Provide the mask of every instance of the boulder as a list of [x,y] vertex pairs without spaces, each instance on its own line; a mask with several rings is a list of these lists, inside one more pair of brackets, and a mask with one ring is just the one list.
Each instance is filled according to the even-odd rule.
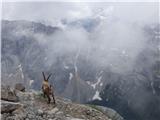
[[18,102],[18,98],[15,93],[10,87],[11,86],[6,86],[2,85],[1,88],[1,100],[4,100],[14,102]]
[[25,87],[22,83],[18,83],[15,85],[15,89],[20,91],[25,92]]
[[22,108],[22,104],[18,103],[11,102],[5,101],[2,100],[1,103],[1,111],[2,115],[4,113],[11,113],[16,110],[20,108],[21,106]]

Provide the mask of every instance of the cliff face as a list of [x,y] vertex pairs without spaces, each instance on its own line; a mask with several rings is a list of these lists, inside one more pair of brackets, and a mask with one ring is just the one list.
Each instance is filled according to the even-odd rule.
[[[56,94],[69,99],[75,102],[81,103],[85,103],[89,101],[92,103],[104,106],[108,106],[114,109],[128,120],[148,120],[159,120],[160,118],[159,114],[160,108],[159,109],[160,101],[160,55],[159,40],[160,38],[159,25],[146,25],[141,28],[143,36],[145,36],[144,44],[132,60],[131,52],[136,52],[138,44],[141,39],[138,36],[137,40],[137,44],[127,43],[133,47],[130,51],[116,48],[116,46],[109,49],[100,49],[101,46],[96,45],[90,46],[94,42],[98,43],[94,37],[95,33],[89,30],[87,33],[90,39],[86,42],[85,48],[78,49],[66,49],[78,47],[70,41],[71,37],[64,35],[64,31],[59,28],[38,23],[26,21],[2,21],[2,56],[1,60],[2,70],[2,83],[14,86],[15,83],[23,83],[28,91],[30,89],[40,90],[43,78],[41,73],[43,70],[47,74],[52,73],[53,75],[49,81],[55,88]],[[83,39],[79,39],[75,34],[73,40],[83,41]],[[136,29],[132,25],[134,31]],[[106,46],[109,47],[110,43]],[[130,66],[133,66],[129,70]],[[58,37],[56,36],[58,32]],[[120,38],[116,38],[115,40]],[[127,37],[128,39],[132,39]]]
[[111,73],[109,79],[115,77],[113,81],[106,85],[106,87],[102,90],[100,94],[101,100],[97,100],[90,102],[93,104],[102,105],[113,108],[114,109],[120,113],[125,119],[130,120],[159,120],[160,118],[160,108],[158,107],[160,104],[160,51],[159,46],[160,34],[159,25],[156,26],[143,28],[145,29],[145,33],[148,39],[146,41],[146,47],[140,52],[135,61],[134,70],[129,73],[124,74],[126,75],[114,74],[116,73]]
[[[113,110],[108,108],[103,108],[103,109],[99,106],[100,107],[78,104],[73,103],[68,100],[58,97],[56,97],[56,105],[51,102],[51,104],[47,104],[47,99],[43,97],[41,93],[35,91],[29,92],[21,92],[16,90],[15,93],[15,94],[18,98],[19,101],[17,102],[12,102],[7,100],[1,100],[2,105],[1,108],[2,111],[1,112],[2,119],[0,120],[6,120],[10,119],[15,120],[60,120],[123,120],[123,118],[117,113]],[[6,90],[5,92],[10,92]]]

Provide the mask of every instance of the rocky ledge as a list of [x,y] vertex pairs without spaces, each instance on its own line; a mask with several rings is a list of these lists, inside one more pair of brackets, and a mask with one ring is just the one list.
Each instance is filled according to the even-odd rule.
[[[81,104],[72,103],[71,101],[64,99],[60,97],[56,97],[56,104],[50,103],[52,104],[47,104],[47,99],[42,97],[42,93],[33,91],[31,92],[23,92],[16,90],[14,90],[14,94],[9,94],[12,95],[12,102],[7,99],[10,98],[8,93],[5,97],[5,101],[1,96],[1,120],[123,120],[123,119],[118,113],[111,109],[105,107],[91,105]],[[16,99],[13,103],[13,96]],[[6,90],[10,90],[9,93],[13,92],[11,91],[13,90],[7,89]],[[0,94],[5,94],[3,92],[5,91],[3,90]],[[8,91],[5,92],[6,94]],[[18,102],[17,100],[18,97]]]

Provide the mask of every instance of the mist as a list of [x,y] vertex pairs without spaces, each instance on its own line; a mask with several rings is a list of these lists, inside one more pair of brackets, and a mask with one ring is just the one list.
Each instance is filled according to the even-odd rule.
[[[36,34],[34,36],[39,43],[46,48],[47,60],[45,64],[50,65],[55,61],[57,57],[73,53],[75,56],[79,50],[81,55],[89,57],[89,61],[94,65],[101,66],[107,66],[111,67],[113,71],[122,73],[127,71],[131,71],[137,56],[143,49],[146,45],[147,38],[145,36],[143,28],[147,25],[158,24],[158,5],[155,3],[111,3],[98,3],[98,5],[86,3],[81,3],[80,5],[76,3],[51,3],[53,4],[45,3],[25,3],[27,4],[19,3],[4,3],[4,12],[3,19],[22,19],[41,22],[48,25],[57,26],[64,32],[57,32],[52,35],[48,36]],[[19,9],[22,9],[29,14],[22,15]],[[89,22],[90,26],[84,26]],[[37,12],[38,7],[42,8]],[[7,7],[10,14],[7,14]],[[92,31],[88,31],[91,27]],[[52,12],[46,12],[50,10]],[[43,13],[46,16],[42,16]],[[43,8],[48,8],[47,10]],[[9,11],[11,9],[14,11]]]
[[[124,107],[125,111],[133,110],[139,113],[146,114],[145,111],[147,107],[154,106],[155,104],[151,105],[151,103],[159,100],[158,92],[159,88],[158,83],[159,78],[157,70],[160,68],[154,69],[154,65],[160,65],[157,61],[159,49],[157,42],[159,38],[158,25],[159,27],[159,5],[155,2],[145,3],[147,2],[121,2],[117,3],[107,2],[75,2],[29,2],[25,3],[19,2],[14,3],[10,2],[4,2],[2,5],[2,19],[11,21],[13,22],[6,22],[7,25],[3,28],[5,32],[5,27],[10,33],[5,33],[2,39],[10,41],[6,44],[12,44],[13,40],[18,41],[20,45],[17,48],[17,44],[11,48],[16,51],[20,49],[23,50],[17,53],[19,54],[10,52],[4,44],[5,51],[4,55],[3,70],[6,71],[11,69],[6,67],[5,59],[9,61],[11,59],[15,67],[22,65],[21,73],[29,79],[34,81],[32,88],[39,89],[41,84],[39,81],[42,78],[41,71],[55,74],[51,82],[55,85],[56,92],[77,102],[87,102],[95,97],[94,93],[98,93],[98,98],[103,98],[108,100],[108,96],[114,96],[112,107],[117,110],[114,103],[117,99],[120,110],[118,112],[122,112]],[[123,103],[119,102],[118,93],[122,94],[121,99]],[[51,33],[47,33],[49,28],[56,30]],[[115,88],[119,90],[114,97]],[[7,29],[13,26],[17,26],[12,30]],[[111,83],[111,87],[105,91],[106,86],[110,86]],[[26,49],[23,48],[23,44],[27,44]],[[104,102],[108,105],[110,101]],[[121,107],[124,102],[126,106]],[[12,60],[14,55],[16,60]],[[4,58],[9,55],[12,57]],[[8,23],[12,23],[9,26]],[[26,40],[30,41],[27,43]]]
[[[48,36],[38,34],[34,34],[34,36],[39,43],[47,49],[45,51],[48,57],[45,64],[50,65],[55,61],[57,57],[73,53],[75,56],[79,50],[80,54],[86,57],[87,56],[90,62],[97,66],[109,66],[113,71],[122,73],[127,71],[131,71],[137,56],[143,49],[146,45],[146,37],[143,28],[147,25],[158,24],[158,5],[155,3],[91,3],[50,3],[46,2],[42,3],[41,2],[37,3],[32,3],[4,3],[2,7],[3,11],[2,18],[10,20],[26,20],[45,23],[47,25],[56,26],[60,28],[63,32],[57,32],[52,35]],[[28,34],[28,32],[23,31],[23,34]]]

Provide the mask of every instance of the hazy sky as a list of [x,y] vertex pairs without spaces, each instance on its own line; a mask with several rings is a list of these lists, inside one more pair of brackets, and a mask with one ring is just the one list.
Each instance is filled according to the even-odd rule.
[[143,3],[145,2],[138,3],[140,2],[134,3],[130,2],[112,3],[105,3],[101,2],[95,3],[82,3],[74,2],[76,3],[56,2],[10,2],[6,2],[2,4],[2,19],[15,20],[19,19],[35,21],[41,21],[49,22],[53,24],[63,18],[72,20],[75,19],[87,18],[92,17],[100,14],[105,17],[109,16],[107,15],[115,16],[119,19],[122,19],[128,22],[132,21],[141,22],[158,22],[158,14],[159,16],[158,9],[158,3]]
[[[158,2],[158,0],[46,0],[48,1],[57,2],[55,1],[62,2]],[[11,2],[15,2],[22,1],[20,0],[4,0],[2,1]],[[38,1],[36,2],[43,1],[47,1],[45,0],[22,0],[24,1],[26,2],[31,1]]]
[[[73,3],[69,2],[13,2],[4,2],[2,8],[2,19],[13,20],[26,20],[42,22],[54,26],[59,26],[64,27],[64,34],[60,33],[55,34],[51,36],[39,35],[34,34],[33,36],[41,43],[46,44],[48,51],[45,53],[48,54],[48,63],[52,63],[56,56],[70,53],[70,51],[78,52],[79,48],[84,56],[90,56],[90,61],[99,65],[106,66],[112,66],[113,70],[120,72],[127,70],[131,70],[132,66],[137,56],[143,49],[146,45],[145,41],[147,40],[146,35],[144,35],[143,27],[146,25],[148,26],[159,22],[159,6],[157,3],[149,2],[122,2],[118,3],[98,2],[97,3],[93,2],[81,3],[77,2]],[[97,22],[95,28],[92,32],[87,32],[83,26],[78,27],[74,26],[71,27],[67,25],[62,24],[61,19],[65,19],[69,23],[76,21],[87,22],[88,18],[92,23],[95,19]],[[28,34],[26,31],[26,35]]]

